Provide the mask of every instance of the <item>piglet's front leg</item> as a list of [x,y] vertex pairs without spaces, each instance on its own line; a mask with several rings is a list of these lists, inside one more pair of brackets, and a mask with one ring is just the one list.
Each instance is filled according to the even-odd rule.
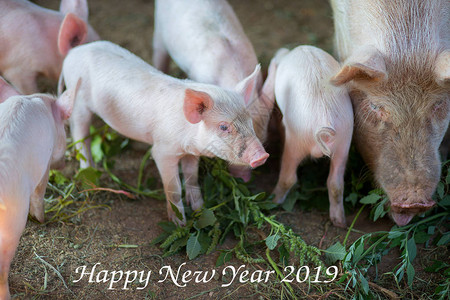
[[200,209],[203,205],[204,202],[202,196],[200,188],[198,184],[198,176],[199,158],[195,156],[189,155],[185,155],[181,160],[183,175],[185,180],[186,202],[191,205],[192,209],[195,210]]
[[[154,145],[152,149],[152,154],[162,179],[167,203],[168,218],[173,222],[179,226],[183,226],[186,225],[186,219],[181,196],[181,184],[179,176],[178,167],[179,158],[172,154],[168,154],[167,148]],[[172,203],[178,210],[182,216],[181,220],[177,217],[175,212],[172,207]]]

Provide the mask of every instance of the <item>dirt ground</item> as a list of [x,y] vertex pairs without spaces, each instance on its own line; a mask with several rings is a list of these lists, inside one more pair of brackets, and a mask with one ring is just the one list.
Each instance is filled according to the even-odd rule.
[[[220,299],[266,299],[273,298],[273,289],[277,289],[276,284],[234,284],[227,288],[220,286],[229,279],[220,275],[223,267],[214,267],[219,252],[200,256],[190,262],[184,253],[165,258],[161,258],[162,250],[149,243],[163,231],[156,223],[167,220],[165,201],[142,197],[132,200],[110,193],[102,193],[94,200],[110,207],[90,210],[80,215],[73,222],[63,222],[44,225],[29,221],[12,265],[10,276],[11,293],[13,297],[31,299]],[[305,0],[301,1],[281,0],[229,0],[253,44],[264,71],[277,49],[283,46],[292,47],[299,44],[312,44],[332,53],[332,38],[333,28],[330,7],[327,0]],[[112,41],[130,50],[151,63],[154,2],[150,0],[90,0],[90,22],[103,39]],[[277,211],[278,219],[302,236],[306,242],[325,249],[338,240],[343,241],[346,230],[333,227],[328,220],[328,212],[315,210],[305,212],[296,207],[292,213]],[[145,289],[137,289],[142,285],[132,284],[129,290],[122,290],[123,285],[116,284],[111,291],[106,283],[89,282],[87,275],[74,284],[81,275],[75,271],[86,265],[88,271],[99,262],[95,276],[100,270],[119,271],[152,271],[149,284]],[[209,284],[189,284],[185,287],[177,287],[172,281],[158,282],[162,277],[158,273],[161,267],[169,265],[176,269],[185,262],[183,269],[210,271],[215,268],[218,273]],[[118,156],[113,171],[123,180],[135,184],[140,162],[147,147],[135,144],[131,148]],[[275,142],[267,146],[273,152],[267,166],[257,173],[253,186],[255,192],[263,190],[270,192],[276,183],[279,157],[279,143]],[[387,217],[373,224],[364,212],[354,227],[363,232],[389,229],[393,224]],[[316,299],[329,296],[333,299],[333,294],[323,295],[316,289],[310,290],[306,285],[301,287],[304,298]],[[391,253],[379,272],[391,270],[400,253]],[[35,1],[42,6],[57,9],[59,4],[57,0]],[[156,179],[160,187],[159,176],[152,162],[147,174]],[[231,248],[237,242],[229,237],[221,248]],[[268,266],[248,265],[247,270],[268,270]],[[172,64],[172,75],[178,75],[182,73]],[[355,212],[347,215],[348,224],[353,220]],[[229,264],[240,267],[241,261],[233,260]],[[426,284],[418,282],[417,288],[426,290]],[[118,245],[138,245],[134,248],[123,248]],[[68,167],[74,169],[77,165],[70,163]],[[386,280],[386,288],[393,284]],[[420,259],[418,259],[418,272],[420,272]],[[105,185],[112,184],[105,178]],[[351,238],[355,239],[358,235],[353,234]],[[437,253],[428,253],[431,257]]]

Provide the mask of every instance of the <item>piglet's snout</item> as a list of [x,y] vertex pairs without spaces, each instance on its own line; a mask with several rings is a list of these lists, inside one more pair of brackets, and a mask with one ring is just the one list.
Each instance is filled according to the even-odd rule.
[[269,156],[270,155],[266,152],[258,140],[257,142],[253,142],[247,149],[246,153],[244,155],[244,160],[253,168],[255,168],[264,164]]
[[258,153],[254,155],[254,157],[250,164],[252,168],[255,168],[264,164],[269,156],[269,154],[264,151],[265,152],[258,152]]

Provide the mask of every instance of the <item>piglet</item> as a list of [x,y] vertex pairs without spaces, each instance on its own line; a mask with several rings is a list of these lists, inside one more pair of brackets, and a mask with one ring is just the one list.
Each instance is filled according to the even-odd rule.
[[63,166],[66,143],[66,137],[63,121],[69,117],[72,110],[73,102],[76,95],[76,90],[68,90],[57,99],[47,94],[37,94],[26,96],[21,95],[1,79],[0,84],[0,133],[0,271],[0,299],[9,299],[8,275],[10,267],[29,213],[42,223],[44,219],[44,197],[50,168]]
[[[251,74],[258,62],[255,51],[232,8],[226,0],[218,0],[214,1],[206,0],[155,0],[155,28],[153,38],[153,62],[156,68],[164,72],[168,71],[170,58],[193,80],[204,83],[215,84],[223,88],[232,89],[241,81]],[[265,96],[262,76],[258,74],[254,97],[248,97],[248,110],[252,118],[255,131],[258,138],[264,143],[266,139],[268,122],[273,108],[273,99]],[[231,165],[229,169],[232,175],[247,181],[251,179],[251,170],[243,166],[237,166]]]
[[20,0],[1,0],[0,5],[0,73],[20,91],[26,94],[38,92],[37,78],[41,76],[48,78],[56,83],[60,73],[63,60],[69,50],[77,45],[99,39],[98,35],[87,22],[88,14],[87,0],[61,0],[60,12],[44,8],[28,1]]
[[[252,95],[260,70],[258,65],[253,73],[238,84],[233,91],[224,89],[211,85],[173,78],[160,72],[130,52],[110,42],[99,41],[73,48],[69,53],[63,64],[62,77],[69,89],[73,87],[80,77],[83,81],[75,103],[73,115],[70,121],[71,130],[74,142],[85,138],[89,135],[90,122],[93,112],[101,117],[107,124],[120,133],[130,138],[153,145],[152,154],[162,178],[166,197],[169,219],[180,225],[185,225],[185,216],[181,196],[181,187],[178,169],[180,159],[186,184],[186,199],[195,211],[202,206],[203,201],[197,181],[198,162],[199,156],[217,156],[234,164],[244,165],[254,168],[264,163],[268,156],[255,134],[250,116],[245,108],[244,104]],[[88,139],[84,148],[80,142],[81,153],[90,160],[81,163],[82,168],[92,164]],[[175,214],[174,205],[181,214],[180,220]]]
[[342,87],[338,88],[329,84],[329,80],[340,68],[339,63],[328,54],[320,49],[310,46],[300,46],[289,52],[287,49],[280,49],[271,64],[276,64],[276,75],[272,75],[275,69],[269,70],[269,77],[275,77],[274,88],[276,100],[282,113],[286,136],[283,153],[280,173],[278,182],[273,192],[275,195],[274,202],[282,203],[292,186],[297,180],[296,170],[300,162],[308,155],[318,159],[324,155],[331,158],[330,170],[327,183],[330,205],[330,218],[335,226],[345,227],[346,223],[343,204],[344,179],[343,178],[353,131],[353,114],[352,107],[347,90]]

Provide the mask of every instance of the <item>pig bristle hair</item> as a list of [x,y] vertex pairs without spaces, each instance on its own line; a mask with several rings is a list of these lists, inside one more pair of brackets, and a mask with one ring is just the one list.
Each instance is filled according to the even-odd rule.
[[[450,19],[448,2],[436,0],[432,1],[425,1],[411,0],[407,1],[397,0],[380,0],[371,2],[366,8],[368,21],[378,28],[381,36],[378,40],[385,41],[384,47],[389,54],[384,57],[388,75],[388,80],[379,85],[375,93],[384,96],[377,98],[378,103],[386,108],[391,114],[393,120],[397,125],[409,120],[419,112],[429,111],[436,102],[440,100],[446,91],[437,84],[434,70],[438,54],[444,50],[437,42],[449,39],[449,30],[443,30],[445,36],[440,36],[443,28],[449,28]],[[395,102],[383,99],[395,99]],[[445,20],[443,24],[438,20]]]

